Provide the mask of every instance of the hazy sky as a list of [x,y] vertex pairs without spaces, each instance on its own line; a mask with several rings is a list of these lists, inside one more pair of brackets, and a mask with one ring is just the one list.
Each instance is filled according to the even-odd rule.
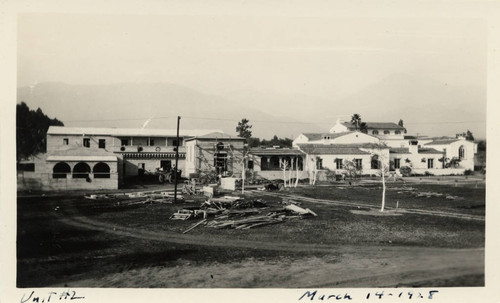
[[347,95],[395,73],[403,73],[426,77],[452,84],[486,86],[486,24],[479,19],[447,18],[430,19],[414,18],[361,18],[229,16],[114,15],[80,14],[20,14],[18,26],[18,86],[34,85],[38,82],[57,81],[73,84],[102,84],[122,82],[170,82],[190,87],[207,93],[224,94],[234,91],[245,90],[284,93],[302,93],[329,99]]

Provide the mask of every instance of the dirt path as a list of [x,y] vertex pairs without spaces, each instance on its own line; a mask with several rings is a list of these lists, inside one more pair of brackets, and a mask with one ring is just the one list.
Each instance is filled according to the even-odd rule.
[[[69,218],[59,218],[63,223],[87,229],[96,230],[121,236],[180,244],[186,244],[219,247],[304,252],[304,258],[297,260],[258,261],[251,259],[236,263],[192,265],[188,264],[174,268],[158,267],[144,268],[110,275],[98,280],[92,279],[76,282],[74,286],[85,287],[332,287],[363,287],[408,285],[431,279],[451,279],[467,275],[484,275],[484,249],[456,249],[394,246],[363,246],[306,244],[277,242],[264,242],[228,239],[224,240],[208,240],[203,236],[152,231],[126,227],[93,220],[83,216],[73,216]],[[309,256],[312,251],[325,253],[324,257]],[[156,276],[154,281],[144,278],[152,275]],[[341,255],[332,260],[333,253]]]

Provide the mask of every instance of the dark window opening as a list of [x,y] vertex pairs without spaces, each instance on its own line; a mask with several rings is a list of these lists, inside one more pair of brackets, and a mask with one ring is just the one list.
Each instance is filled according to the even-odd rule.
[[336,169],[343,169],[343,159],[335,159],[336,167]]
[[390,131],[386,130],[385,129],[384,134],[390,134]]
[[434,168],[434,159],[428,159],[428,167],[429,169]]
[[170,171],[172,168],[172,161],[170,160],[161,160],[160,163],[160,167],[162,171]]
[[129,144],[128,139],[121,139],[121,145],[124,146],[128,146]]
[[323,169],[323,159],[321,158],[316,158],[316,168],[319,169]]
[[106,145],[106,140],[104,139],[99,139],[98,143],[98,147],[101,148],[103,148],[104,149]]
[[89,178],[90,171],[91,171],[90,167],[87,163],[81,162],[79,163],[78,163],[74,166],[73,171],[72,177],[75,178]]
[[149,146],[154,146],[155,144],[155,140],[153,139],[149,139]]
[[63,138],[63,145],[69,145],[69,139],[67,138]]
[[249,169],[254,169],[254,161],[252,160],[248,160],[247,167]]
[[354,161],[356,169],[361,170],[362,168],[362,159],[354,159]]
[[396,129],[395,134],[401,134],[401,131],[397,130]]
[[93,169],[94,178],[110,178],[110,168],[106,163],[100,162],[96,164]]
[[33,163],[19,163],[17,166],[17,170],[19,171],[23,171],[34,172],[35,170],[35,164]]
[[379,134],[378,130],[374,130],[373,129],[372,134],[376,135]]
[[394,167],[395,169],[399,169],[400,167],[400,163],[401,159],[394,159]]
[[464,146],[460,146],[459,151],[459,158],[460,160],[465,158],[465,151]]
[[371,169],[379,169],[380,167],[380,163],[379,159],[377,155],[373,155],[375,156],[372,156],[371,161]]
[[53,177],[54,179],[63,178],[67,178],[67,174],[70,174],[71,170],[70,166],[67,163],[63,162],[58,162],[53,168]]
[[91,147],[90,146],[90,138],[84,138],[83,141],[83,146],[87,148]]

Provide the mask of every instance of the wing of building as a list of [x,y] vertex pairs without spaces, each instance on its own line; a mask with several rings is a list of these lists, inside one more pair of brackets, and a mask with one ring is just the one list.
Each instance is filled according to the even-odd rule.
[[292,148],[255,148],[247,150],[244,145],[245,139],[227,134],[215,129],[180,130],[178,142],[176,130],[161,129],[85,128],[51,126],[47,133],[47,154],[33,156],[31,160],[18,162],[18,189],[59,190],[92,189],[116,189],[135,178],[174,170],[176,149],[178,153],[178,171],[185,177],[205,172],[213,171],[222,176],[241,176],[244,167],[253,177],[259,176],[268,179],[300,179],[311,178],[326,179],[328,175],[379,175],[382,166],[400,175],[402,167],[408,167],[415,174],[452,175],[474,169],[474,156],[477,151],[476,144],[462,137],[452,138],[430,138],[422,136],[408,136],[406,128],[398,124],[389,122],[367,122],[363,132],[351,123],[338,121],[327,133],[303,133],[294,138]]

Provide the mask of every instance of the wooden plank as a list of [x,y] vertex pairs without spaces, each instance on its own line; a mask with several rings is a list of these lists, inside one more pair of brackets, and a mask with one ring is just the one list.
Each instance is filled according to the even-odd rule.
[[183,232],[183,233],[187,233],[188,232],[207,221],[207,219],[204,219],[200,221],[193,225]]

